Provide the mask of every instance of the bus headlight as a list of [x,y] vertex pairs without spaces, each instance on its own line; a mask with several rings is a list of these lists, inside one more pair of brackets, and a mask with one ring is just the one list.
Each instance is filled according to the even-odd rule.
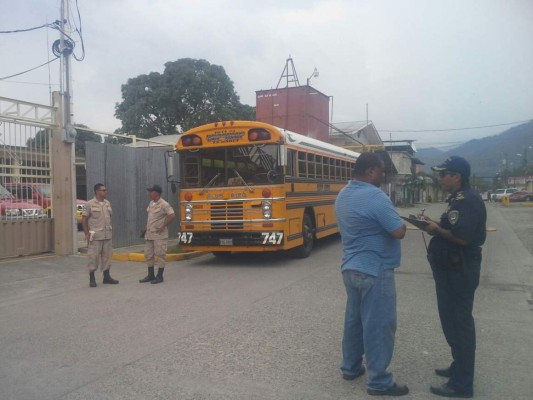
[[192,218],[193,208],[192,204],[189,203],[185,205],[185,220],[188,221],[192,221]]
[[263,217],[266,219],[270,219],[272,216],[272,206],[270,202],[269,201],[265,201],[262,203],[262,207]]

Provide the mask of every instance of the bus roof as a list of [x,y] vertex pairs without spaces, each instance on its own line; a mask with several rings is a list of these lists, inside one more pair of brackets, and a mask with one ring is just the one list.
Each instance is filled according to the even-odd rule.
[[359,157],[360,153],[349,150],[342,147],[338,146],[316,139],[300,134],[287,130],[281,128],[277,128],[286,138],[285,142],[289,147],[293,144],[296,147],[301,147],[309,149],[315,151],[320,151],[333,154],[337,156],[344,156],[355,159]]
[[356,152],[316,139],[269,124],[256,121],[226,121],[222,122],[212,123],[193,128],[182,135],[195,134],[207,131],[211,131],[217,128],[254,128],[258,127],[277,131],[285,144],[289,147],[308,149],[315,152],[319,152],[328,153],[337,156],[342,156],[353,159],[357,159],[361,153]]

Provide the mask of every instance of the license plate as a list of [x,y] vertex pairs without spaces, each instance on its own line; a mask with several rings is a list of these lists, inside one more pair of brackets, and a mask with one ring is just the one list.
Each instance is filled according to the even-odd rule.
[[219,239],[220,242],[219,242],[221,246],[232,246],[233,244],[233,239],[231,238],[229,239]]

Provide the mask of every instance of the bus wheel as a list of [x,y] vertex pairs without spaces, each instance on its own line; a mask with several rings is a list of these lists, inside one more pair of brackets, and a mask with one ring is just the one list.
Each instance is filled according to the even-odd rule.
[[300,246],[292,250],[293,257],[298,258],[304,258],[308,257],[311,253],[314,243],[314,227],[311,218],[308,214],[304,214],[302,231],[303,239],[303,245]]
[[231,253],[231,251],[214,251],[212,252],[215,257],[219,259],[226,259],[230,257]]

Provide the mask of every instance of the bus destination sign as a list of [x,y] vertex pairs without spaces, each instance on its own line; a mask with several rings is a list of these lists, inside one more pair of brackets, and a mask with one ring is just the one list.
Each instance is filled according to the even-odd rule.
[[244,136],[245,132],[242,131],[238,132],[231,130],[225,130],[221,131],[218,131],[211,134],[206,135],[207,142],[212,143],[226,143],[237,142],[241,140]]

